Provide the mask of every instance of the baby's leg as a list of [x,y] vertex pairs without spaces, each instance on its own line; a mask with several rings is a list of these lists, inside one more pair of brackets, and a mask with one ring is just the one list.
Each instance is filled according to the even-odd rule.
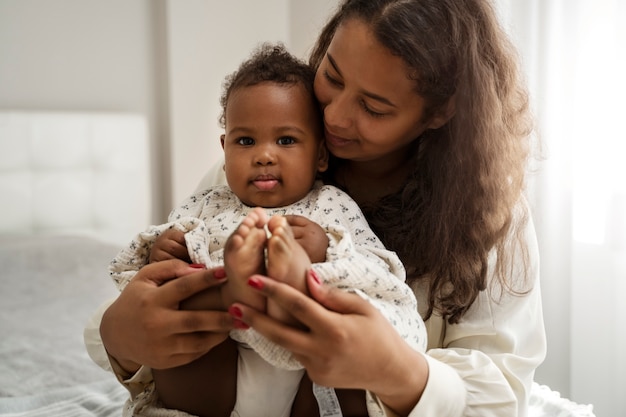
[[237,373],[238,359],[237,343],[228,337],[224,342],[214,348],[202,357],[186,365],[168,369],[152,370],[157,394],[162,405],[167,408],[181,410],[193,415],[204,416],[218,416],[229,417],[234,407],[236,399]]
[[[320,415],[318,403],[314,395],[312,382],[306,373],[302,378],[296,396],[292,405],[291,414],[292,417],[316,417]],[[365,391],[354,389],[334,389],[339,403],[343,417],[359,417],[368,416]]]
[[224,251],[225,268],[228,280],[222,287],[222,300],[226,309],[236,300],[261,311],[266,311],[266,298],[254,292],[246,283],[252,274],[265,273],[265,255],[264,251],[267,238],[264,226],[267,221],[267,216],[262,208],[256,208],[247,215],[238,228],[227,240]]
[[[275,280],[287,283],[305,294],[308,294],[306,279],[306,275],[311,263],[306,251],[296,242],[293,232],[285,217],[279,216],[273,216],[268,223],[268,228],[271,234],[267,244],[268,254],[267,271],[267,275]],[[297,324],[297,321],[287,312],[271,301],[268,301],[267,308],[268,315],[284,322]]]

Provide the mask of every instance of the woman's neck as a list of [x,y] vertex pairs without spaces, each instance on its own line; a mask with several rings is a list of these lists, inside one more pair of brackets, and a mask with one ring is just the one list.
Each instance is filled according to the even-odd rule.
[[372,161],[358,161],[342,160],[335,173],[335,180],[339,186],[343,187],[352,198],[359,204],[374,202],[385,196],[398,191],[404,184],[411,167],[410,161],[411,155],[405,152],[403,156],[398,156],[382,158]]

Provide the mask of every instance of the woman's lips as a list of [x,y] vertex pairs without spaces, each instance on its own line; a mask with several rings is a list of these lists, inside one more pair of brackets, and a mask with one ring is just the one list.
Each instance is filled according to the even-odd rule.
[[325,132],[326,140],[328,145],[338,147],[342,147],[350,144],[353,141],[346,139],[342,138],[331,133],[327,130]]

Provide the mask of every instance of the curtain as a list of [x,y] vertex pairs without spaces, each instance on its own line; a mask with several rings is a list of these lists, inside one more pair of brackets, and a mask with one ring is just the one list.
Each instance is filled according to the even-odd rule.
[[626,231],[626,47],[626,0],[496,0],[504,22],[520,51],[532,98],[533,109],[537,117],[542,159],[533,164],[529,181],[529,193],[540,246],[543,301],[548,341],[548,357],[536,374],[536,380],[579,403],[592,403],[597,416],[626,416]]

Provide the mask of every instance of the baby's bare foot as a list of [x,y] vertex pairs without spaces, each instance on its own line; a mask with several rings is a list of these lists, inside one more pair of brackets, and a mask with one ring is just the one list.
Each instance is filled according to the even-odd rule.
[[[306,251],[297,242],[294,237],[293,232],[286,219],[281,216],[274,216],[268,221],[268,226],[271,236],[268,240],[267,245],[268,258],[267,263],[267,275],[272,278],[288,284],[302,292],[308,294],[306,279],[306,275],[311,263]],[[268,315],[285,322],[296,323],[292,316],[281,308],[269,301],[268,302],[267,309]]]
[[225,270],[229,280],[222,286],[222,300],[226,309],[235,301],[241,302],[261,311],[265,310],[265,298],[251,290],[247,284],[249,277],[255,273],[265,274],[265,255],[264,251],[267,238],[264,226],[267,222],[267,214],[260,208],[256,208],[247,215],[238,228],[227,240],[224,251]]

